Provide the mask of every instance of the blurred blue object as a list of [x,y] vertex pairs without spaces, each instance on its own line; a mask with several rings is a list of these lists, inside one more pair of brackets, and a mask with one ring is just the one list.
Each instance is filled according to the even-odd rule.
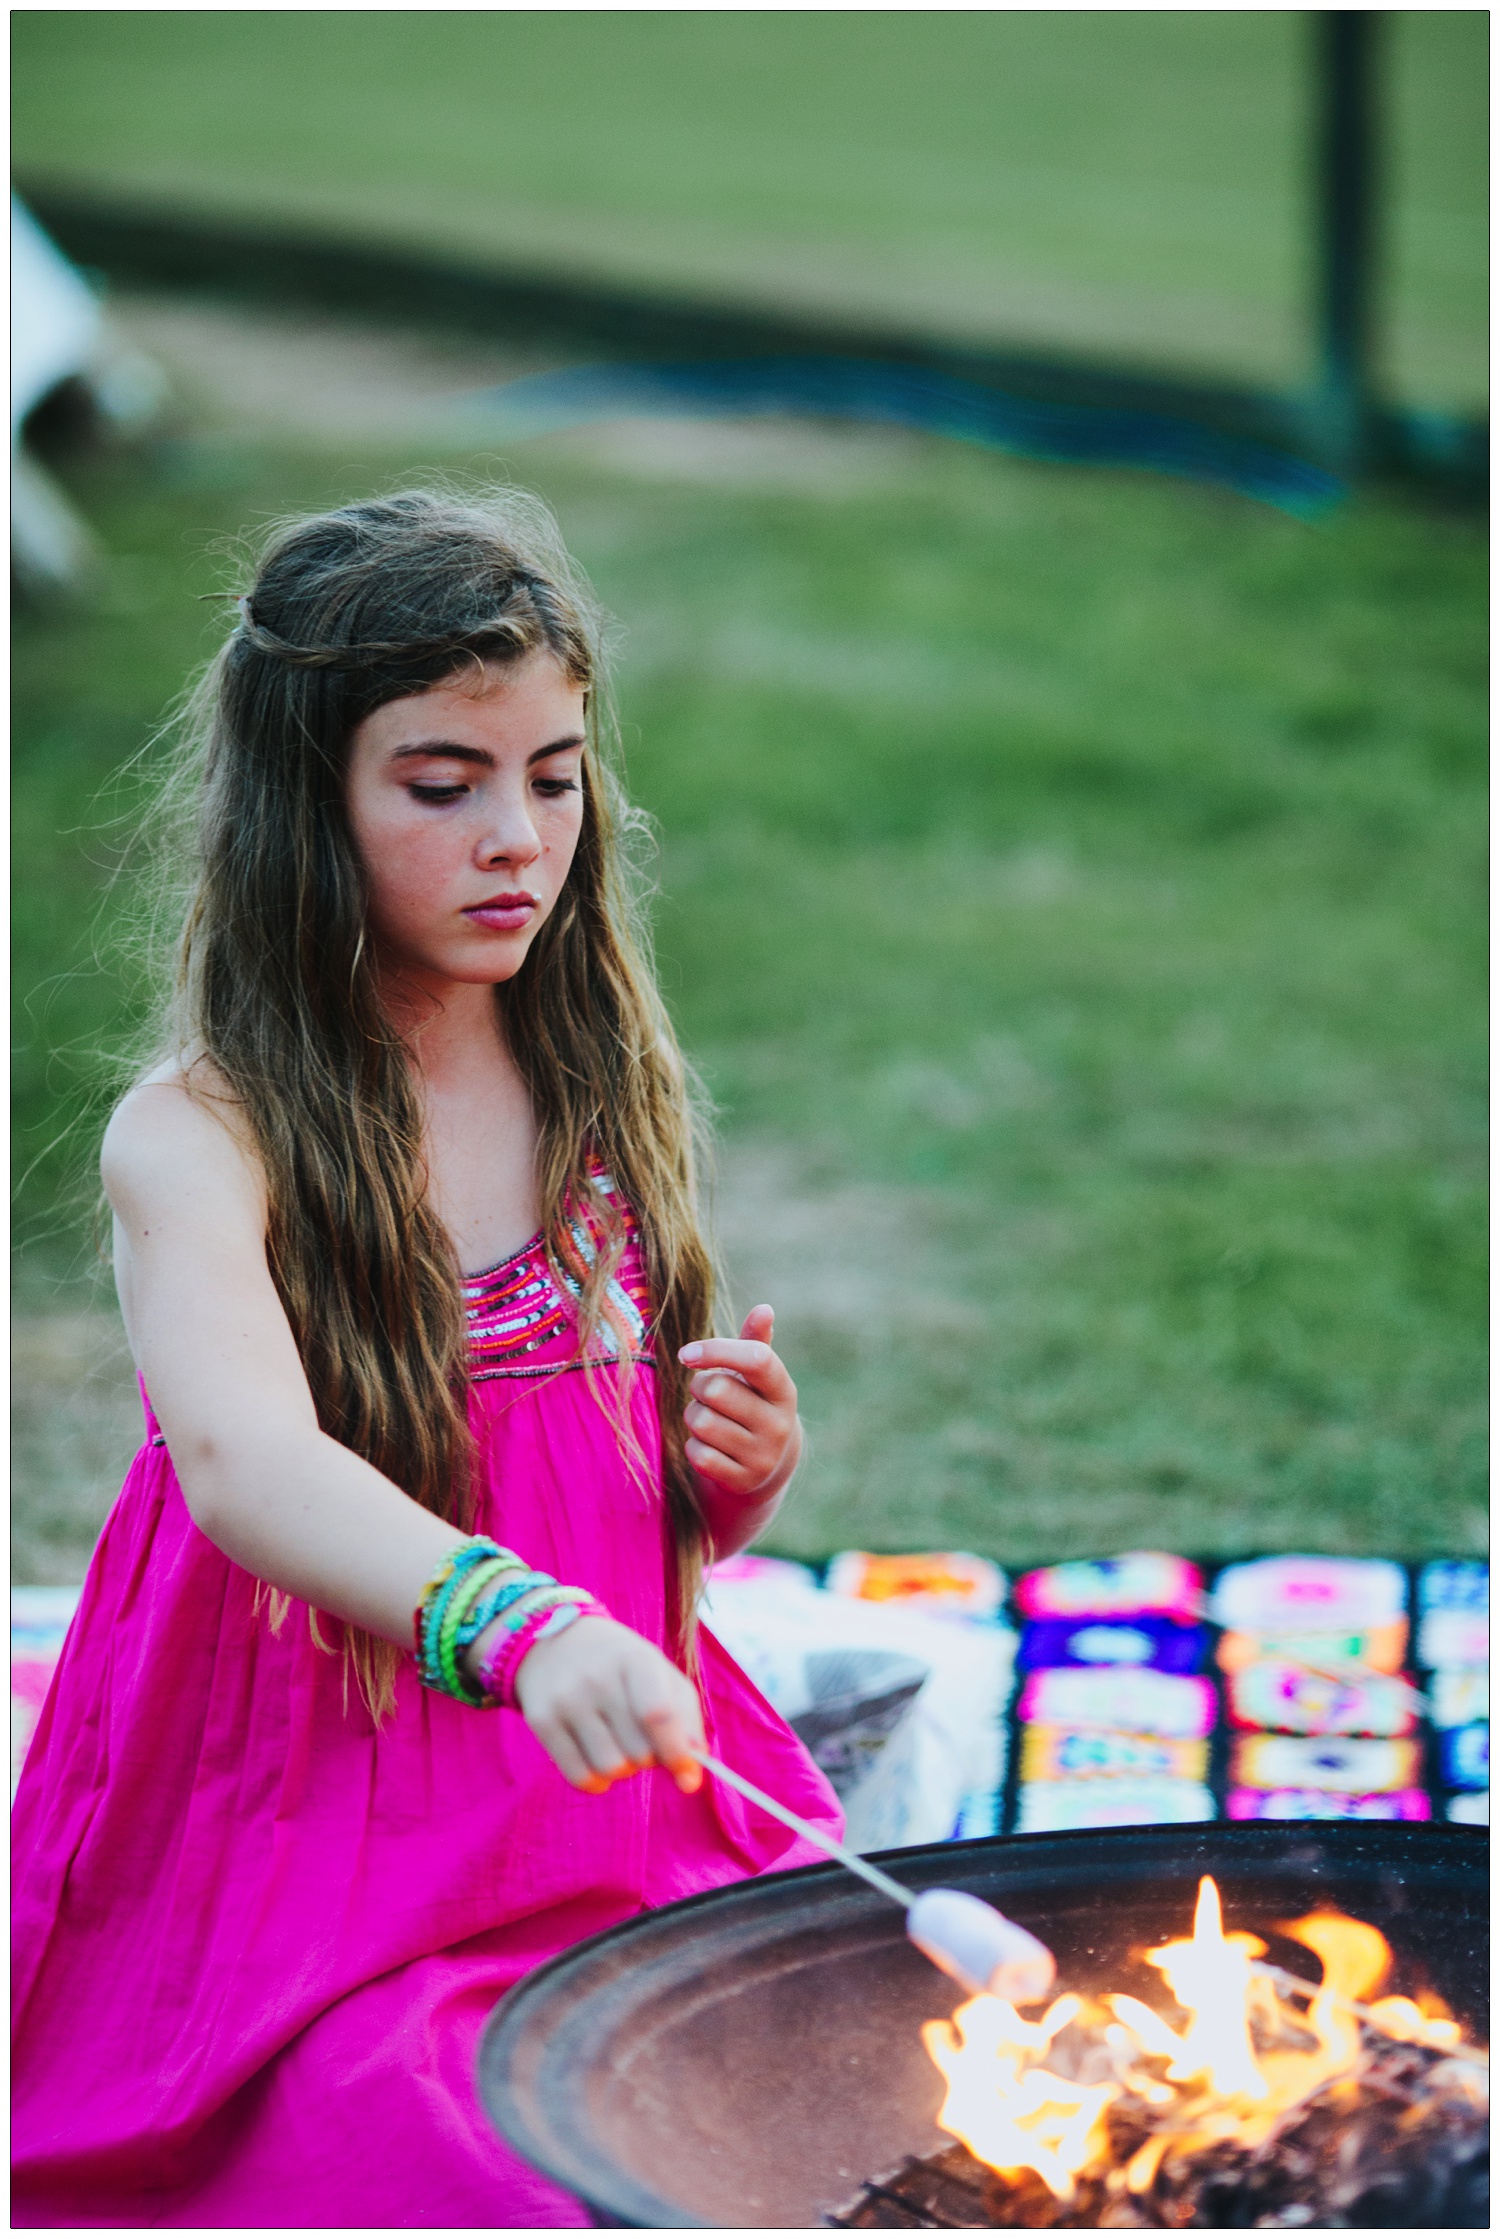
[[622,416],[737,417],[798,414],[898,425],[1048,461],[1143,469],[1215,484],[1304,517],[1324,511],[1345,494],[1342,482],[1305,460],[1181,419],[1144,411],[1048,403],[1012,395],[951,375],[870,360],[819,356],[579,366],[522,378],[461,400],[465,415],[479,411],[512,435],[535,435]]
[[1209,1638],[1206,1626],[1181,1624],[1170,1618],[1151,1615],[1118,1619],[1043,1619],[1030,1621],[1024,1628],[1017,1656],[1017,1670],[1130,1666],[1187,1674],[1200,1672],[1206,1664]]
[[1419,1606],[1422,1612],[1453,1610],[1487,1616],[1489,1609],[1489,1566],[1482,1561],[1453,1559],[1430,1562],[1422,1571],[1419,1583]]
[[1489,1785],[1489,1722],[1483,1721],[1443,1733],[1439,1736],[1443,1782],[1449,1788],[1475,1791],[1487,1789]]

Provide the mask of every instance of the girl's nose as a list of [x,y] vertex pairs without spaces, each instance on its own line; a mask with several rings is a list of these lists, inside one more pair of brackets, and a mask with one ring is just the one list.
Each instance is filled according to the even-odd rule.
[[481,837],[477,852],[480,859],[487,867],[507,863],[513,866],[525,866],[535,861],[541,852],[541,844],[533,824],[524,811],[517,807],[495,819]]

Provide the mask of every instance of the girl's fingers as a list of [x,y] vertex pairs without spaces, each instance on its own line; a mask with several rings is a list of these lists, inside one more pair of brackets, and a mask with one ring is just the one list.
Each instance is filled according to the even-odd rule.
[[701,1783],[701,1770],[688,1753],[688,1743],[702,1744],[701,1714],[695,1690],[680,1681],[678,1705],[666,1700],[654,1679],[626,1682],[635,1715],[649,1739],[654,1758],[674,1774],[680,1788],[692,1793]]
[[533,1731],[569,1783],[577,1788],[597,1793],[609,1783],[594,1769],[569,1731],[560,1721],[551,1718],[536,1721]]
[[701,1713],[696,1690],[654,1645],[615,1623],[583,1621],[537,1651],[544,1659],[533,1690],[524,1690],[524,1675],[533,1668],[531,1656],[524,1660],[519,1691],[528,1723],[569,1782],[581,1790],[600,1794],[614,1782],[656,1761],[666,1766],[685,1790],[699,1786],[701,1771],[688,1754],[689,1742],[702,1742]]
[[654,1752],[651,1742],[634,1714],[626,1689],[623,1685],[618,1694],[601,1707],[622,1758],[632,1771],[643,1769],[654,1761]]
[[570,1722],[573,1734],[592,1771],[609,1780],[624,1777],[634,1768],[629,1753],[623,1748],[602,1710],[574,1712]]
[[718,1448],[690,1435],[685,1444],[685,1456],[695,1470],[732,1490],[748,1492],[763,1482],[767,1472],[752,1470],[724,1453]]
[[773,1421],[779,1410],[737,1376],[719,1371],[697,1375],[691,1380],[690,1393],[693,1400],[749,1427],[769,1416]]
[[717,1368],[732,1370],[765,1399],[777,1404],[796,1401],[795,1386],[783,1363],[768,1344],[741,1339],[705,1339],[692,1343],[680,1349],[679,1360],[694,1370]]
[[695,1405],[685,1410],[684,1420],[690,1434],[701,1442],[712,1446],[748,1467],[753,1465],[759,1450],[768,1443],[761,1431],[743,1426],[738,1422],[709,1408]]

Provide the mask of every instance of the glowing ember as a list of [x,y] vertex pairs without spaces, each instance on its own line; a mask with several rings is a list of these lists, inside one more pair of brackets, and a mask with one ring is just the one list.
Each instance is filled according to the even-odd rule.
[[1483,2056],[1461,2045],[1459,2028],[1437,2001],[1394,1996],[1366,2004],[1391,1967],[1390,1947],[1375,1927],[1323,1910],[1277,1929],[1317,1957],[1323,1973],[1317,1985],[1264,1964],[1266,1944],[1254,1934],[1224,1931],[1218,1888],[1206,1876],[1200,1885],[1192,1935],[1146,1952],[1179,2011],[1170,2019],[1134,1996],[1060,1997],[1033,2023],[1000,1998],[976,1996],[946,2021],[925,2024],[922,2041],[948,2086],[938,2124],[1012,2186],[1045,2187],[1059,2214],[1026,2214],[1029,2224],[1062,2219],[1086,2179],[1109,2224],[1154,2220],[1126,2205],[1148,2194],[1183,2191],[1184,2171],[1263,2161],[1270,2145],[1306,2131],[1313,2102],[1319,2123],[1329,2108],[1353,2109],[1377,2067],[1386,2099],[1423,2085],[1413,2104],[1459,2109],[1459,2124],[1488,2103]]

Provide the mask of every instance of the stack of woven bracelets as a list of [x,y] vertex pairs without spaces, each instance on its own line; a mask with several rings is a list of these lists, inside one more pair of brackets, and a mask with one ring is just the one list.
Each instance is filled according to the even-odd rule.
[[[551,1575],[531,1569],[518,1555],[481,1536],[461,1542],[440,1564],[426,1586],[414,1616],[417,1665],[421,1683],[475,1708],[516,1707],[515,1679],[529,1649],[586,1615],[606,1617],[609,1612],[586,1590],[560,1585]],[[486,1650],[476,1684],[465,1674],[462,1659],[480,1635],[499,1618],[502,1628]]]

